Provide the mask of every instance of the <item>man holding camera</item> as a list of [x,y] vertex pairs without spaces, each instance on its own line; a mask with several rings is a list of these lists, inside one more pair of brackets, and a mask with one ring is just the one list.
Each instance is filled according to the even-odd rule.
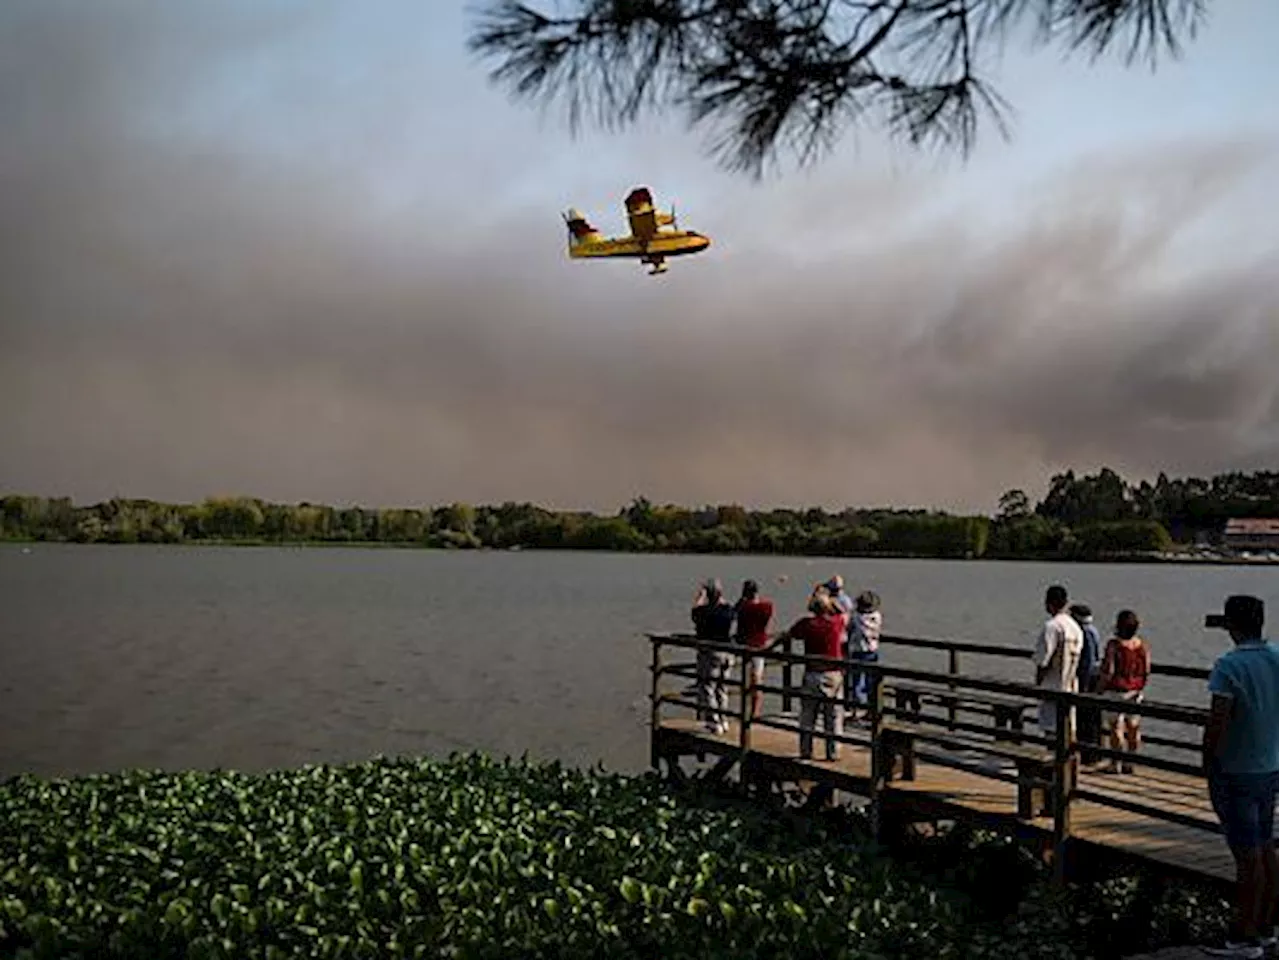
[[1226,946],[1204,950],[1211,955],[1244,958],[1263,958],[1265,948],[1275,949],[1277,912],[1277,795],[1280,788],[1280,742],[1278,727],[1280,668],[1276,645],[1263,638],[1265,608],[1262,600],[1253,596],[1237,595],[1227,598],[1223,613],[1206,617],[1205,627],[1227,630],[1236,646],[1216,661],[1207,684],[1211,695],[1210,713],[1203,739],[1203,759],[1210,797],[1237,865],[1237,900]]
[[[728,732],[728,713],[729,701],[726,681],[732,669],[732,657],[723,651],[699,649],[697,657],[697,695],[698,713],[708,731],[720,735]],[[730,643],[736,614],[735,608],[724,597],[720,580],[710,579],[702,584],[695,598],[691,613],[697,639],[726,644]]]

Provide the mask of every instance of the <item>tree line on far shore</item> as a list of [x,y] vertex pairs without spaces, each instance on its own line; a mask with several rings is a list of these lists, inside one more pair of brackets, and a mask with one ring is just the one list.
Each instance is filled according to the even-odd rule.
[[445,548],[587,549],[612,551],[972,558],[1102,559],[1163,553],[1198,540],[1215,541],[1228,518],[1277,517],[1277,472],[1228,473],[1206,478],[1171,479],[1162,474],[1153,482],[1129,483],[1107,467],[1093,475],[1076,476],[1072,470],[1052,477],[1045,497],[1034,504],[1023,490],[1010,490],[1000,497],[995,515],[960,515],[925,509],[748,509],[736,504],[688,508],[637,498],[613,515],[550,510],[528,503],[477,506],[463,503],[417,508],[377,508],[273,503],[250,497],[211,497],[196,505],[118,498],[79,507],[68,498],[15,495],[0,497],[0,538],[72,542],[143,543],[259,542],[268,543],[377,543]]

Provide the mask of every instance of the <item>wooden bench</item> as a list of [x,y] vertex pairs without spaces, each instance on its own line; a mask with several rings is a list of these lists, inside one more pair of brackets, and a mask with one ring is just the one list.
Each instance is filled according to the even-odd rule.
[[958,694],[946,689],[919,684],[893,685],[895,714],[900,718],[915,718],[920,716],[924,705],[938,706],[951,711],[991,716],[994,721],[994,736],[998,740],[1020,743],[1025,729],[1024,713],[1036,704],[1023,698],[973,691]]
[[913,781],[916,774],[916,744],[920,742],[948,749],[972,751],[1012,762],[1016,770],[1017,792],[1017,814],[1020,819],[1032,819],[1039,816],[1052,816],[1051,803],[1055,758],[1051,749],[1039,744],[1024,745],[982,739],[962,733],[952,733],[935,726],[898,720],[883,723],[881,730],[882,758],[887,780],[892,780],[894,771],[900,767],[902,780]]

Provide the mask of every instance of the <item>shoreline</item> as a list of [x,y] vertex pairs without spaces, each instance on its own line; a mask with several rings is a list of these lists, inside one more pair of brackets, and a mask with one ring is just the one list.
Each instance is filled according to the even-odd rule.
[[1141,553],[1095,557],[1037,555],[960,557],[932,554],[886,553],[835,554],[723,552],[657,550],[624,550],[588,547],[573,548],[560,546],[546,548],[533,546],[493,547],[450,547],[411,542],[360,540],[277,540],[262,538],[161,541],[123,541],[97,540],[89,542],[16,537],[0,537],[0,545],[110,546],[115,547],[145,546],[150,547],[318,548],[322,549],[343,548],[407,550],[442,552],[511,553],[532,552],[587,553],[620,555],[742,557],[847,561],[876,560],[933,560],[963,563],[987,562],[1143,565],[1187,565],[1243,567],[1280,566],[1280,558],[1228,556],[1154,555]]

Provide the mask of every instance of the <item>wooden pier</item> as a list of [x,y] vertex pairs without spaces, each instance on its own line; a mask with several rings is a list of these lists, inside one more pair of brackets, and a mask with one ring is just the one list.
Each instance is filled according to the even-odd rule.
[[[1087,745],[1099,765],[1082,764],[1072,719],[1074,710],[1113,707],[1115,702],[1096,696],[1042,691],[1029,684],[961,674],[959,654],[1028,658],[1028,653],[1009,648],[906,638],[882,638],[880,663],[858,665],[875,678],[868,719],[845,723],[835,761],[824,760],[828,738],[819,712],[811,760],[799,756],[799,720],[792,703],[811,696],[791,681],[806,665],[828,669],[845,664],[778,649],[766,655],[766,684],[752,686],[743,649],[676,634],[652,634],[651,766],[678,780],[694,775],[718,779],[735,775],[746,792],[800,789],[815,806],[842,794],[869,804],[872,824],[886,842],[914,823],[964,822],[1017,836],[1042,851],[1060,881],[1099,876],[1116,869],[1145,868],[1156,876],[1196,881],[1229,894],[1236,870],[1210,802],[1197,755],[1207,710],[1164,703],[1126,705],[1125,710],[1178,729],[1184,736],[1146,736],[1138,754],[1121,754]],[[693,696],[667,689],[671,681],[694,682],[698,653],[733,654],[733,669],[726,685],[736,692],[725,715],[730,730],[719,735],[706,727]],[[947,650],[949,670],[945,673],[890,666],[894,644]],[[1033,722],[1041,701],[1055,704],[1058,732],[1045,738]],[[1198,679],[1208,675],[1197,668],[1163,666],[1153,672]],[[1134,773],[1112,775],[1101,768],[1113,758],[1133,763]],[[760,691],[772,708],[750,717],[751,692]],[[767,681],[780,673],[781,686]],[[671,662],[673,652],[688,658]]]

